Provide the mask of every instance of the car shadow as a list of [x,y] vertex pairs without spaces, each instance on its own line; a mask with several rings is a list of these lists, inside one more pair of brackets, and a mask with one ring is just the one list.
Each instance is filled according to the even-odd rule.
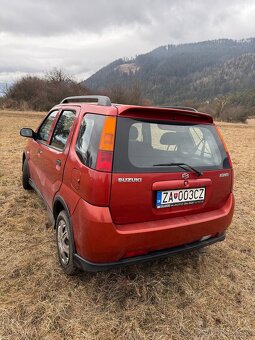
[[86,272],[80,272],[73,280],[77,280],[77,284],[93,288],[90,293],[98,300],[101,308],[107,310],[110,302],[113,309],[122,309],[128,306],[132,300],[137,303],[142,303],[157,304],[169,294],[183,296],[180,303],[185,305],[191,301],[187,290],[189,286],[205,280],[210,283],[212,281],[210,277],[212,270],[208,273],[209,265],[214,265],[210,259],[210,252],[214,253],[214,249],[210,250],[203,248],[204,249],[189,251],[184,254],[180,254],[164,259],[118,268],[103,272],[92,273]]

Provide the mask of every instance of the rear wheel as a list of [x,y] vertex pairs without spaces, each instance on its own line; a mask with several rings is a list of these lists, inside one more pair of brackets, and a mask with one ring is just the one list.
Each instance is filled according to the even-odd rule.
[[24,189],[27,190],[31,190],[32,188],[29,182],[29,170],[28,163],[27,159],[25,159],[23,164],[22,173],[22,184]]
[[57,218],[56,225],[56,236],[58,255],[59,261],[61,266],[65,272],[65,273],[69,275],[73,275],[76,273],[77,269],[74,263],[74,246],[73,246],[71,230],[70,224],[68,216],[65,211],[61,211],[58,216]]

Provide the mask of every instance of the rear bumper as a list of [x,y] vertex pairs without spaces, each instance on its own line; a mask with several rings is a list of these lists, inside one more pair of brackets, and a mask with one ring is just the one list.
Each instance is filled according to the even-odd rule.
[[[234,197],[231,193],[224,205],[219,209],[202,213],[154,221],[121,225],[114,224],[108,207],[103,207],[93,206],[81,199],[78,203],[74,212],[71,217],[73,229],[75,247],[77,255],[76,259],[83,259],[88,263],[103,265],[109,263],[124,263],[131,259],[123,259],[130,253],[147,253],[146,258],[152,256],[151,254],[159,251],[161,253],[166,251],[168,255],[170,250],[180,246],[186,249],[186,245],[195,244],[204,236],[211,235],[214,237],[224,234],[232,219],[234,208]],[[205,245],[210,244],[211,237]]]
[[184,245],[158,251],[155,251],[145,255],[142,255],[129,258],[122,259],[118,261],[106,263],[94,263],[86,260],[77,254],[75,254],[75,262],[78,267],[85,271],[91,271],[95,272],[108,270],[109,269],[127,265],[145,262],[155,260],[177,254],[192,250],[198,249],[224,240],[225,238],[225,234],[220,235],[203,241],[199,241]]

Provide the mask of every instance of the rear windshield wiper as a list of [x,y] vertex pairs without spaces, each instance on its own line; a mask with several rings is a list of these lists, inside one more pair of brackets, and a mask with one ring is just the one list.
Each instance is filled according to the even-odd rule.
[[155,164],[152,166],[177,166],[181,168],[186,171],[187,171],[187,168],[191,170],[195,173],[198,175],[196,176],[202,176],[203,174],[203,173],[191,166],[185,163],[158,163],[160,164]]

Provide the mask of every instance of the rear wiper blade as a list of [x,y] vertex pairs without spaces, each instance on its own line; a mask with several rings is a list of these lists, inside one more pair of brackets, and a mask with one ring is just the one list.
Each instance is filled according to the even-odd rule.
[[198,175],[196,176],[202,176],[203,174],[203,173],[191,166],[186,163],[158,163],[160,164],[155,164],[152,166],[177,166],[181,168],[186,171],[187,171],[187,168],[191,170],[195,173]]

